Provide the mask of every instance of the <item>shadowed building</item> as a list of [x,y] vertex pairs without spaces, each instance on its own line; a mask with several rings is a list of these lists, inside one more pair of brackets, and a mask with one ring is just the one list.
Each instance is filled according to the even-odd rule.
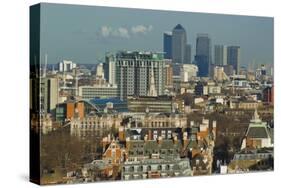
[[172,33],[170,32],[165,32],[163,35],[163,46],[164,58],[167,59],[172,59]]
[[240,62],[240,52],[241,54],[240,46],[228,46],[227,49],[227,63],[228,65],[232,65],[234,70],[235,70],[236,75],[237,74],[239,74]]
[[212,62],[211,61],[211,39],[210,39],[208,34],[198,34],[196,40],[196,53],[195,60],[199,69],[198,76],[204,76],[202,77],[209,76],[210,66]]
[[217,65],[222,66],[227,64],[227,47],[224,45],[215,45],[214,48],[214,64]]
[[175,26],[172,32],[172,57],[173,63],[178,63],[183,64],[185,61],[186,46],[187,44],[186,32],[184,28],[183,28],[181,24],[179,24]]

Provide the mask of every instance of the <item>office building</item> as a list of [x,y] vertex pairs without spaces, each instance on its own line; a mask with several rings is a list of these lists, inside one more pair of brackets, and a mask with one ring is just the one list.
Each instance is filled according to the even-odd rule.
[[186,44],[187,44],[186,32],[182,25],[179,24],[175,26],[172,32],[172,57],[173,63],[178,63],[182,64],[185,63],[185,62]]
[[220,66],[227,65],[227,47],[224,45],[215,45],[214,48],[214,64]]
[[78,90],[79,96],[80,96],[84,99],[101,98],[114,98],[119,97],[118,93],[118,89],[117,85],[103,84],[102,85],[84,86],[80,86]]
[[84,118],[85,114],[84,104],[83,102],[73,101],[67,101],[63,103],[61,103],[56,105],[56,121],[59,122],[64,122],[71,119],[79,117],[80,118]]
[[67,60],[63,60],[63,61],[58,63],[58,68],[59,72],[71,72],[72,70],[72,69],[76,68],[77,65],[71,61]]
[[212,64],[211,59],[211,40],[208,35],[209,34],[199,34],[197,35],[196,44],[196,53],[195,60],[197,64],[199,71],[199,76],[204,76],[202,77],[209,76],[210,66]]
[[231,76],[234,75],[234,71],[235,72],[232,65],[227,65],[229,64],[223,66],[224,71],[227,76]]
[[198,67],[196,65],[192,64],[183,64],[181,68],[181,81],[183,82],[187,82],[192,79],[192,78],[197,77]]
[[106,63],[104,63],[104,73],[106,81],[110,84],[115,85],[116,83],[116,64],[114,55],[112,55],[108,54],[107,56],[106,54]]
[[103,64],[101,63],[99,63],[96,68],[96,77],[99,78],[104,79],[104,73]]
[[219,66],[215,66],[213,72],[214,72],[213,75],[213,79],[217,81],[222,81],[227,80],[229,79],[225,72],[224,71],[224,67]]
[[41,78],[40,81],[40,110],[41,114],[54,113],[54,111],[58,102],[59,95],[58,90],[58,79],[56,78]]
[[236,75],[237,74],[239,74],[240,62],[240,55],[241,51],[239,46],[228,46],[227,49],[227,63],[228,65],[232,65],[234,70],[235,70]]
[[170,113],[174,110],[176,110],[183,111],[184,107],[183,104],[183,100],[179,100],[177,101],[171,97],[170,96],[166,96],[150,97],[146,96],[144,97],[128,97],[128,101],[127,99],[128,104],[128,108],[130,112],[147,112],[158,113],[163,112]]
[[167,59],[172,59],[172,33],[170,32],[165,32],[163,35],[163,46],[164,58]]
[[198,76],[201,77],[207,77],[209,73],[209,67],[208,60],[207,56],[203,55],[196,55],[195,58],[195,62],[198,68]]
[[191,45],[190,44],[186,44],[185,57],[185,64],[191,64]]

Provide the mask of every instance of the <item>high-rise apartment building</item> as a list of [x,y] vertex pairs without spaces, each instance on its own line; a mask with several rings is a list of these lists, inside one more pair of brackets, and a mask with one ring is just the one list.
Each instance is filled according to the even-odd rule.
[[239,74],[240,60],[240,52],[241,54],[240,46],[228,46],[227,49],[227,63],[228,65],[232,65],[234,70],[235,70],[236,75],[237,74]]
[[227,47],[224,45],[215,45],[214,48],[214,64],[219,66],[223,66],[227,64]]
[[[141,52],[122,51],[112,55],[107,55],[106,60],[107,60],[106,64],[108,74],[108,78],[112,78],[112,82],[117,84],[120,98],[125,100],[129,96],[147,96],[152,93],[159,96],[164,94],[164,90],[166,77],[165,70],[166,61],[164,58],[163,53]],[[115,69],[112,76],[111,74],[113,69]],[[154,91],[148,91],[152,89]]]
[[163,35],[163,46],[164,58],[167,59],[172,59],[172,33],[170,32],[165,32]]

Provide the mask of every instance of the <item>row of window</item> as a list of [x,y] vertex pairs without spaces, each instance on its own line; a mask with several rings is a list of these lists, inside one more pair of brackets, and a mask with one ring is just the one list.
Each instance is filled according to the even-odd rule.
[[176,165],[172,164],[158,164],[160,165],[154,164],[156,165],[140,165],[128,166],[124,166],[123,169],[123,173],[132,172],[141,172],[158,171],[167,171],[176,170],[180,168]]

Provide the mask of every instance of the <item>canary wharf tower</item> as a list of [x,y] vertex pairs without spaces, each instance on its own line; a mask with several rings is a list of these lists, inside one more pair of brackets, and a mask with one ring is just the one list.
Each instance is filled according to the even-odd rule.
[[179,24],[175,26],[172,32],[172,59],[173,63],[177,63],[184,64],[185,62],[186,44],[187,46],[186,30],[181,26],[183,25]]

